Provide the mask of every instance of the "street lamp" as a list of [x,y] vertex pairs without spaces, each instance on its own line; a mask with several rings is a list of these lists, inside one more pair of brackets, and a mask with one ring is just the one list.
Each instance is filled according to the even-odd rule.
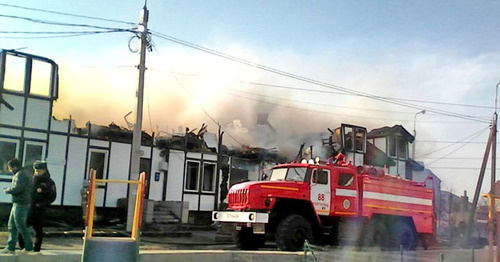
[[414,140],[412,146],[412,159],[415,160],[415,152],[416,136],[416,118],[418,114],[425,114],[426,112],[426,110],[423,110],[416,113],[415,112],[414,119],[413,132]]

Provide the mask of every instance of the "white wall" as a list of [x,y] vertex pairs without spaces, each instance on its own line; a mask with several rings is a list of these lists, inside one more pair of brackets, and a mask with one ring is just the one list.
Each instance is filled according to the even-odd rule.
[[[149,187],[149,199],[157,201],[161,201],[162,200],[163,188],[164,179],[165,177],[164,172],[159,170],[159,163],[165,160],[160,156],[160,152],[161,152],[159,149],[153,148],[151,172]],[[155,181],[155,173],[159,171],[159,181]]]
[[[109,152],[109,164],[108,168],[109,170],[107,179],[112,180],[128,180],[130,165],[131,144],[127,144],[123,143],[113,142],[111,144],[111,148]],[[107,187],[108,185],[106,196],[106,207],[117,207],[117,199],[127,197],[127,184],[119,183],[108,183]],[[136,186],[133,187],[136,189]]]
[[387,154],[387,147],[386,138],[384,137],[380,138],[375,138],[374,141],[374,146],[375,146]]
[[3,106],[2,105],[2,110],[0,110],[0,118],[3,124],[17,126],[22,126],[23,115],[24,109],[24,97],[20,96],[16,96],[9,94],[2,94],[4,100],[6,101],[14,107],[14,110],[10,110]]
[[64,205],[79,206],[81,205],[81,200],[80,189],[82,188],[82,184],[84,180],[85,172],[86,151],[87,145],[87,139],[78,137],[71,137],[70,140],[68,152],[67,167],[66,183],[64,199]]
[[60,135],[56,135],[52,134],[49,138],[48,152],[48,156],[46,158],[48,169],[51,175],[52,180],[55,182],[57,191],[57,197],[52,205],[60,205],[62,197],[63,179],[64,170],[66,163],[65,155],[66,149],[67,136]]
[[214,206],[215,196],[213,195],[201,195],[200,200],[200,211],[212,211],[214,210]]
[[[184,152],[171,150],[169,154],[169,168],[167,176],[167,181],[166,200],[178,201],[182,201],[183,182],[184,168],[184,160],[185,162]],[[189,201],[186,198],[185,201]]]
[[41,100],[34,98],[28,98],[26,113],[26,124],[25,122],[26,127],[35,128],[46,130],[48,130],[48,125],[50,117],[50,101],[46,100]]

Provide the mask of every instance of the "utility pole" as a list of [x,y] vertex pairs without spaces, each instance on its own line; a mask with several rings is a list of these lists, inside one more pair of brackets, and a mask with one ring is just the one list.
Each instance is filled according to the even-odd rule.
[[[496,164],[496,148],[497,126],[497,102],[498,90],[500,83],[500,81],[496,86],[495,107],[495,111],[493,115],[492,123],[490,128],[490,132],[479,175],[478,180],[476,187],[474,196],[469,215],[467,224],[467,228],[465,238],[465,243],[467,247],[471,244],[471,236],[475,223],[474,219],[477,205],[479,199],[479,195],[481,188],[488,160],[489,153],[491,148],[492,157],[491,160],[491,182],[489,195],[495,196]],[[489,236],[489,261],[492,261],[493,257],[492,255],[493,245],[493,217],[489,217],[488,223],[490,224],[489,229],[490,229]],[[494,205],[495,199],[493,196],[493,207]]]
[[[139,64],[137,67],[139,71],[138,87],[136,95],[137,96],[136,109],[135,126],[134,124],[131,154],[130,175],[129,180],[137,180],[140,172],[140,159],[143,153],[141,149],[142,133],[143,100],[144,88],[144,83],[146,67],[145,65],[148,31],[147,26],[149,15],[149,11],[147,11],[146,3],[141,11],[140,22],[137,30],[140,32],[140,57]],[[127,226],[126,228],[128,232],[132,230],[132,222],[134,213],[135,199],[136,192],[129,184],[128,191]]]

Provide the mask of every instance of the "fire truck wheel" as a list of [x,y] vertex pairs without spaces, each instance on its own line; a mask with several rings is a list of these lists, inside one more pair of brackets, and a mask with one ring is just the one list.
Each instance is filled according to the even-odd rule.
[[311,225],[307,219],[300,215],[292,214],[283,219],[279,224],[276,230],[276,242],[278,249],[286,251],[298,251],[302,250],[305,240],[313,241],[313,233]]
[[240,230],[235,232],[234,236],[234,240],[236,244],[237,247],[243,250],[256,250],[259,248],[264,246],[266,239],[266,238],[265,234],[254,234],[252,228],[243,228]]
[[382,220],[377,217],[373,217],[371,221],[369,221],[367,225],[365,225],[363,233],[359,235],[358,242],[358,248],[361,248],[362,246],[366,246],[370,247],[375,246],[379,246],[383,251],[388,249],[390,239],[388,234],[388,230],[386,225],[383,220]]
[[405,221],[400,220],[396,222],[392,228],[393,234],[393,240],[394,238],[396,244],[396,248],[397,248],[401,245],[404,250],[415,250],[417,245],[417,235],[415,229],[413,225]]

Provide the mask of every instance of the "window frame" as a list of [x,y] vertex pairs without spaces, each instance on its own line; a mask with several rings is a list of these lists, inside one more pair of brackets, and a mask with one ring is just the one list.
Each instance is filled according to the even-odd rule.
[[[14,158],[17,158],[19,154],[20,142],[19,140],[6,138],[0,138],[0,142],[4,142],[11,143],[15,144],[15,147]],[[8,174],[8,173],[6,169],[4,173],[3,167],[4,168],[2,165],[0,168],[0,174]],[[4,163],[1,164],[4,165],[11,159],[6,159],[6,162]]]
[[[29,141],[25,141],[24,145],[23,162],[22,160],[23,166],[27,166],[29,164],[25,161],[27,161],[27,150],[28,146],[32,145],[36,146],[40,146],[42,147],[40,159],[37,159],[34,161],[39,160],[45,160],[46,158],[46,144],[45,142]],[[34,163],[30,163],[31,166]]]
[[104,153],[104,161],[102,173],[102,177],[99,177],[99,175],[96,171],[96,179],[105,179],[107,174],[108,166],[109,151],[104,149],[90,148],[89,151],[87,167],[87,174],[91,174],[88,172],[90,172],[92,159],[92,153]]
[[[200,177],[201,161],[195,160],[186,160],[185,175],[185,179],[184,183],[183,188],[185,192],[199,192],[200,188]],[[191,189],[187,188],[188,182],[190,177],[188,173],[189,167],[189,163],[196,163],[197,165],[196,180],[194,184],[196,187],[195,189]]]
[[[400,137],[397,141],[397,158],[399,159],[406,160],[408,157],[408,142],[405,140],[401,138]],[[400,150],[403,148],[404,150],[404,152]]]
[[389,136],[387,140],[388,142],[388,148],[387,152],[388,156],[393,158],[397,158],[397,138],[394,136]]
[[[204,161],[202,165],[203,166],[202,170],[202,174],[200,182],[201,183],[200,188],[202,193],[215,193],[216,185],[217,166],[216,162],[212,162]],[[204,189],[206,173],[206,166],[213,166],[212,177],[211,190],[206,190]]]
[[[329,169],[315,168],[316,169],[312,170],[311,178],[311,182],[314,184],[325,185],[329,185],[330,181],[330,171]],[[325,174],[326,178],[326,183],[321,182],[319,178],[319,176],[320,172]]]
[[[351,173],[339,173],[337,181],[337,187],[354,187],[355,185],[354,180],[355,182],[355,174]],[[345,176],[350,176],[350,178],[344,182],[346,182],[351,181],[349,185],[340,184],[341,180],[341,176],[342,177]]]

